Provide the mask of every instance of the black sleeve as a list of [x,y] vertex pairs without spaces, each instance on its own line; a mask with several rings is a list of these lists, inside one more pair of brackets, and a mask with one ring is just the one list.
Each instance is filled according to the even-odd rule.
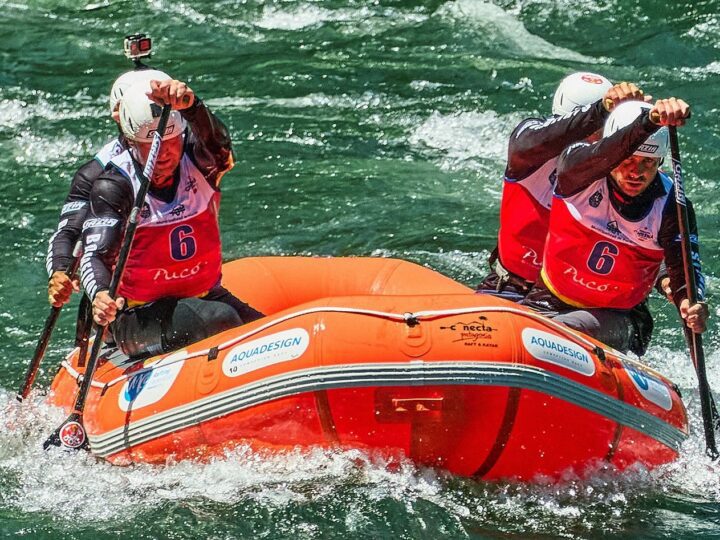
[[563,151],[558,160],[556,194],[563,196],[568,196],[580,191],[598,179],[606,176],[619,164],[633,154],[642,143],[660,127],[650,121],[647,113],[643,112],[635,121],[612,135],[591,144],[583,143],[574,144]]
[[186,149],[193,162],[213,186],[218,187],[223,174],[233,166],[232,149],[230,136],[226,127],[205,105],[199,98],[190,108],[180,111],[191,127]]
[[551,159],[557,156],[570,145],[586,138],[601,129],[608,113],[603,106],[601,100],[591,105],[577,109],[567,116],[554,116],[547,119],[530,118],[520,123],[511,134],[508,147],[508,159],[505,176],[510,179],[518,181],[527,177]]
[[[673,293],[673,300],[678,307],[683,299],[687,298],[687,292],[685,280],[678,220],[674,195],[673,191],[664,210],[658,241],[664,250],[667,273],[670,278],[670,286]],[[695,275],[698,299],[702,301],[705,297],[705,280],[702,270],[700,259],[698,233],[696,219],[692,203],[688,199],[687,204],[693,271]]]
[[110,169],[94,182],[90,195],[89,212],[82,228],[83,254],[81,261],[81,281],[91,301],[99,291],[109,289],[112,268],[116,260],[127,219],[133,204],[133,190],[129,182],[116,170]]
[[89,195],[94,181],[104,171],[102,166],[97,160],[92,159],[80,167],[73,177],[67,197],[61,211],[60,218],[56,232],[50,237],[46,262],[46,267],[49,277],[56,271],[66,271],[71,262],[75,245],[80,238],[83,224],[88,210]]

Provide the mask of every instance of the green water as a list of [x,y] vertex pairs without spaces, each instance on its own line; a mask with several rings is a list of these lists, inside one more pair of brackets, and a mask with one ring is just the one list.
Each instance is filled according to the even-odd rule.
[[[0,535],[43,538],[720,538],[720,467],[704,459],[695,382],[672,311],[656,298],[657,332],[646,361],[679,384],[695,428],[678,461],[654,472],[635,470],[622,475],[599,471],[591,480],[532,486],[480,483],[405,464],[395,468],[357,452],[259,456],[242,448],[210,464],[181,463],[166,467],[113,468],[87,457],[43,453],[39,444],[62,417],[43,405],[39,392],[19,411],[12,400],[46,315],[44,253],[72,172],[112,135],[114,128],[107,114],[107,95],[113,78],[129,67],[120,50],[123,35],[143,30],[154,36],[156,53],[152,63],[190,84],[230,127],[235,142],[236,168],[224,178],[222,221],[225,256],[296,254],[394,256],[425,264],[472,286],[483,276],[488,252],[493,247],[507,135],[523,116],[547,113],[556,83],[569,71],[588,68],[616,80],[634,80],[656,97],[680,96],[694,106],[692,122],[680,131],[688,194],[696,204],[711,303],[719,272],[717,172],[720,154],[720,14],[719,1],[564,0],[470,1],[165,1],[0,0],[0,248],[0,487]],[[68,351],[73,319],[67,309],[52,342],[38,387],[47,387],[57,362]],[[714,319],[706,338],[710,385],[720,389],[718,331]]]

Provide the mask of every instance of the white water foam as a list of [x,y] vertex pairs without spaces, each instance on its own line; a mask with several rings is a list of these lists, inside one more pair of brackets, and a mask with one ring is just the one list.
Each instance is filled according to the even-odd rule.
[[298,109],[315,108],[350,109],[365,109],[378,107],[388,99],[384,94],[368,91],[361,94],[350,94],[330,95],[322,93],[314,93],[303,96],[291,98],[268,98],[246,97],[234,97],[228,96],[220,98],[212,98],[207,100],[208,105],[213,107],[231,109],[250,109],[260,105],[270,107],[294,108]]
[[422,7],[415,8],[411,10],[386,7],[381,7],[377,4],[355,8],[349,8],[329,9],[315,4],[297,3],[291,7],[264,6],[261,17],[254,22],[255,26],[268,30],[299,31],[329,23],[353,23],[341,25],[340,32],[347,34],[367,34],[376,35],[386,30],[391,26],[395,28],[418,23],[428,18]]
[[473,0],[460,0],[453,2],[449,2],[440,7],[436,13],[440,16],[451,18],[462,24],[473,26],[483,35],[488,37],[502,45],[503,49],[515,52],[530,57],[571,61],[585,63],[597,63],[599,60],[553,44],[529,32],[518,18],[510,12],[489,2]]
[[54,136],[50,138],[38,135],[30,130],[22,130],[12,142],[14,147],[11,151],[16,163],[25,165],[38,166],[51,166],[65,164],[82,158],[89,155],[99,147],[89,139],[79,139],[75,136],[66,132],[59,136]]
[[363,13],[367,14],[367,10],[332,10],[312,5],[297,5],[289,9],[283,9],[272,6],[264,6],[261,18],[254,23],[256,26],[267,29],[294,31],[321,24],[330,21],[337,22],[348,21],[360,18]]
[[685,33],[685,36],[694,42],[709,45],[717,49],[720,48],[720,17],[717,15],[705,15],[705,20],[693,26],[690,30]]
[[694,81],[702,81],[715,76],[720,75],[720,61],[714,61],[705,66],[699,67],[687,67],[681,68],[682,74],[687,78]]
[[160,0],[150,0],[148,3],[155,11],[161,13],[166,18],[168,14],[173,14],[194,24],[205,24],[207,21],[207,16],[193,8],[190,4],[176,1]]
[[489,160],[501,166],[507,158],[507,141],[512,130],[525,115],[519,112],[506,115],[499,115],[493,111],[473,112],[461,112],[449,114],[442,114],[436,111],[412,131],[409,137],[409,144],[422,148],[428,148],[441,151],[443,155],[440,165],[443,169],[469,168],[478,169],[477,159]]

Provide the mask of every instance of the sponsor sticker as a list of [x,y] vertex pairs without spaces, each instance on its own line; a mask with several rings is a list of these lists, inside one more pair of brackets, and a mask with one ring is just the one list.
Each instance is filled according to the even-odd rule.
[[603,199],[603,195],[601,191],[597,190],[589,199],[589,203],[591,207],[596,208],[599,206]]
[[76,421],[71,421],[62,426],[59,434],[59,438],[63,446],[72,449],[80,448],[85,443],[86,437],[84,428]]
[[593,74],[586,73],[581,76],[582,80],[589,83],[594,84],[599,84],[597,85],[603,84],[603,79],[600,77]]
[[83,231],[95,227],[113,227],[118,223],[118,219],[112,218],[92,218],[86,220],[83,225]]
[[644,227],[634,230],[637,239],[641,241],[645,241],[653,239],[653,233],[647,227]]
[[657,152],[658,148],[659,148],[658,145],[646,143],[645,143],[643,144],[642,144],[638,147],[638,151],[649,153],[653,153]]
[[124,383],[119,395],[118,407],[123,411],[134,410],[156,403],[164,397],[173,385],[184,364],[184,360],[178,360],[186,355],[186,351],[182,350],[146,366],[147,371],[140,372]]
[[62,207],[61,214],[62,215],[75,212],[85,207],[87,203],[86,201],[73,201],[68,203],[67,203]]
[[296,359],[302,355],[308,348],[310,340],[309,335],[304,328],[294,328],[244,343],[233,348],[226,356],[223,361],[223,373],[229,377],[236,377],[271,365]]
[[624,364],[624,368],[630,379],[643,397],[666,411],[670,411],[672,407],[672,399],[669,391],[666,385],[661,381],[632,365]]
[[480,316],[475,319],[462,321],[458,321],[448,326],[440,326],[440,330],[453,332],[455,338],[451,342],[459,342],[466,346],[487,347],[497,348],[498,344],[494,342],[495,340],[495,332],[499,329],[490,325],[486,316]]
[[522,332],[522,339],[525,349],[536,359],[569,369],[586,376],[592,376],[595,372],[595,365],[593,360],[585,349],[568,340],[550,333],[526,327]]

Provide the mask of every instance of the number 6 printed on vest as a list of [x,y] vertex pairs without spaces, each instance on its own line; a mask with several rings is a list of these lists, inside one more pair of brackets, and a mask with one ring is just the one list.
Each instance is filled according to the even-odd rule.
[[599,241],[594,246],[587,261],[587,265],[590,270],[601,275],[606,275],[611,272],[615,264],[615,258],[620,252],[619,248],[613,243],[605,241]]
[[171,231],[169,236],[170,240],[170,249],[171,255],[174,260],[181,261],[191,258],[196,252],[196,244],[195,239],[191,236],[194,231],[190,225],[184,224],[176,227]]

